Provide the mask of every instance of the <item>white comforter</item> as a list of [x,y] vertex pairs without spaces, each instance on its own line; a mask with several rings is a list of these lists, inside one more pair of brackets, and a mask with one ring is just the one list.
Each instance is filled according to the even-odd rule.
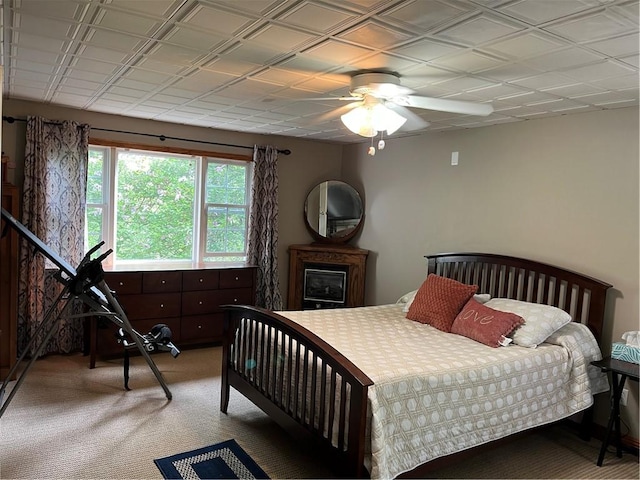
[[279,313],[303,325],[321,337],[361,368],[376,383],[369,389],[370,431],[371,444],[364,461],[373,479],[392,478],[425,462],[533,427],[565,418],[590,406],[593,401],[592,395],[609,389],[606,377],[589,365],[590,360],[602,358],[597,343],[586,326],[572,323],[564,327],[543,344],[534,349],[515,346],[492,348],[459,335],[444,333],[432,327],[405,319],[401,304],[336,310],[288,311]]

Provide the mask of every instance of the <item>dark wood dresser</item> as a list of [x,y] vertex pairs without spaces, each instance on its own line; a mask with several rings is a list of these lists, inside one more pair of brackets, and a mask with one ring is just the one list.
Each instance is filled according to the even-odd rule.
[[[239,304],[254,305],[256,296],[256,267],[250,266],[232,268],[215,266],[204,266],[177,270],[110,270],[105,267],[105,280],[109,288],[115,292],[118,300],[135,330],[142,334],[148,333],[154,325],[164,323],[172,330],[172,341],[178,348],[211,345],[222,341],[223,313],[220,306],[226,304]],[[89,337],[90,368],[94,368],[96,356],[113,357],[123,354],[123,347],[116,340],[117,327],[108,319],[92,319],[90,320]]]

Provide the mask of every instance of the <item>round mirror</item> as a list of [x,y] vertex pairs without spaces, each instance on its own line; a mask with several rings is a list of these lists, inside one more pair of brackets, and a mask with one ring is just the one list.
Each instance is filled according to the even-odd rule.
[[345,182],[334,180],[330,180],[321,183],[314,187],[308,195],[305,202],[304,211],[305,222],[309,230],[318,241],[328,243],[345,243],[353,237],[360,229],[363,218],[363,203],[359,194],[354,188]]

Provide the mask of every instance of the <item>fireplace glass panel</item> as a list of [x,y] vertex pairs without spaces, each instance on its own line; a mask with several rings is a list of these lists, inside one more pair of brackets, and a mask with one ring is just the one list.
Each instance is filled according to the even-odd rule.
[[304,270],[303,303],[303,308],[332,308],[341,307],[346,305],[347,280],[347,268],[339,267],[306,266]]

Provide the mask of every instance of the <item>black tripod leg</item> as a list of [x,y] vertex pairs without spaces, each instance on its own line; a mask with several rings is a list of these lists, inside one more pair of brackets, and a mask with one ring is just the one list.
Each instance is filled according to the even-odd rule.
[[129,391],[130,389],[128,384],[129,382],[129,354],[128,349],[127,351],[125,347],[124,354],[124,363],[123,367],[124,371],[124,386],[125,390]]
[[96,286],[104,296],[111,310],[115,312],[118,316],[110,317],[111,320],[128,333],[155,376],[165,393],[167,399],[172,400],[172,394],[160,372],[144,345],[144,339],[139,333],[134,330],[125,313],[119,303],[114,297],[111,291],[102,279]]

